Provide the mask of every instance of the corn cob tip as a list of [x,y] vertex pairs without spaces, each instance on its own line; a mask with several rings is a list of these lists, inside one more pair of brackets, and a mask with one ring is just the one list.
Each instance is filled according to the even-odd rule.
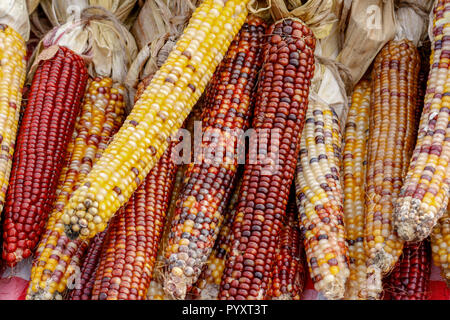
[[63,300],[63,299],[62,295],[57,292],[54,293],[56,294],[53,294],[46,290],[39,289],[38,291],[29,293],[27,294],[25,299],[28,300]]
[[219,291],[220,287],[216,284],[213,284],[209,283],[205,285],[205,288],[203,288],[200,294],[200,300],[217,300],[218,294],[219,296]]
[[172,274],[169,275],[169,276],[164,279],[164,285],[163,287],[166,294],[173,299],[181,300],[185,299],[187,291],[187,283],[185,279],[185,277]]
[[320,291],[327,300],[340,300],[344,298],[345,290],[345,281],[338,281],[337,282],[335,278],[330,278],[329,282],[327,279],[322,280],[323,282],[323,290]]
[[384,248],[380,248],[375,254],[373,258],[369,260],[369,264],[372,271],[376,268],[378,268],[382,274],[387,274],[392,269],[395,262],[393,261],[394,257],[390,254],[385,251]]
[[[421,211],[421,201],[417,199],[411,198],[409,199],[400,199],[401,202],[398,203],[394,211],[394,227],[399,237],[405,241],[414,242],[422,241],[430,234],[435,223],[434,215],[420,212]],[[440,210],[440,217],[445,213],[446,208]]]
[[382,279],[382,272],[380,268],[374,265],[367,266],[367,271],[366,288],[358,294],[364,299],[371,300],[379,300],[382,292],[383,292]]

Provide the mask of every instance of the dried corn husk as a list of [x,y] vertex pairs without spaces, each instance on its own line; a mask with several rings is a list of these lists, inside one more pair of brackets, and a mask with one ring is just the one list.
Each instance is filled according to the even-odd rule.
[[111,77],[115,81],[123,83],[130,65],[135,58],[137,53],[137,47],[133,37],[125,27],[117,20],[113,14],[101,7],[87,7],[80,14],[80,19],[75,19],[69,17],[69,21],[59,27],[55,28],[44,37],[35,51],[33,62],[29,76],[29,80],[39,60],[51,58],[56,52],[58,46],[66,46],[78,54],[84,57],[88,64],[88,69],[91,76]]
[[30,14],[38,7],[40,0],[26,0],[28,12],[28,14]]
[[434,1],[426,0],[397,0],[396,5],[397,9],[395,13],[397,20],[397,26],[395,38],[396,40],[407,39],[413,42],[417,47],[421,45],[421,41],[425,39],[427,35],[428,20],[428,16],[431,10]]
[[152,1],[146,1],[140,12],[138,17],[131,30],[136,40],[138,46],[140,50],[127,75],[126,85],[130,93],[130,98],[132,99],[138,82],[147,77],[153,75],[166,60],[170,51],[182,33],[196,7],[200,4],[201,0],[156,0]]
[[345,34],[342,50],[336,60],[345,65],[349,69],[352,76],[353,86],[360,80],[381,48],[390,40],[394,38],[396,27],[396,22],[394,14],[394,0],[353,0],[351,6],[351,10]]
[[30,25],[28,15],[26,0],[0,0],[0,24],[4,24],[11,27],[19,33],[25,41],[28,41],[30,33]]

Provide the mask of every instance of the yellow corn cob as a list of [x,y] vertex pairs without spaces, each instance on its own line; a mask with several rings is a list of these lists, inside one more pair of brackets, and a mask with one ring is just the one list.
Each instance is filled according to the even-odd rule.
[[450,209],[449,207],[444,215],[438,222],[431,233],[431,237],[432,257],[435,265],[441,268],[442,277],[447,281],[447,284],[450,288]]
[[[393,208],[395,201],[398,196],[405,176],[416,138],[415,116],[418,96],[418,76],[420,65],[419,54],[413,43],[406,39],[398,41],[393,40],[387,43],[376,57],[372,73],[372,90],[370,110],[368,153],[368,159],[365,190],[365,227],[364,248],[369,260],[370,273],[378,279],[389,272],[395,265],[402,252],[403,242],[393,229]],[[383,289],[379,287],[379,294]]]
[[0,118],[0,213],[3,209],[4,203],[10,175],[18,125],[22,96],[22,89],[24,84],[26,73],[26,47],[25,42],[20,35],[12,28],[8,26],[0,24],[0,113],[2,116]]
[[345,129],[344,141],[343,164],[344,213],[346,236],[350,261],[350,274],[346,286],[345,298],[350,300],[365,299],[366,281],[366,262],[367,258],[364,251],[363,241],[364,237],[364,190],[365,172],[367,161],[367,142],[369,131],[369,113],[371,86],[370,80],[363,80],[358,83],[354,89]]
[[450,21],[449,17],[450,5],[449,0],[440,0],[435,2],[434,17],[431,42],[432,50],[430,57],[430,71],[427,84],[424,107],[420,122],[417,141],[406,178],[395,206],[394,223],[399,236],[406,241],[419,241],[425,239],[429,234],[439,218],[445,213],[449,199],[450,185],[450,127],[449,123],[450,117],[450,71],[449,67],[450,59]]
[[60,175],[54,208],[49,217],[45,231],[39,243],[31,272],[31,279],[28,291],[27,299],[60,299],[67,286],[67,282],[71,276],[76,276],[76,272],[79,268],[82,257],[88,245],[88,241],[76,240],[71,240],[66,237],[61,219],[62,210],[72,194],[80,185],[94,164],[101,156],[113,134],[117,132],[125,117],[125,105],[124,100],[125,88],[116,84],[109,78],[97,78],[89,84],[85,95],[80,114],[77,119],[73,135],[67,147],[65,164]]
[[341,136],[338,117],[332,109],[323,103],[314,101],[309,103],[305,124],[301,137],[301,148],[297,165],[296,188],[297,205],[299,210],[300,229],[303,235],[309,270],[316,290],[320,292],[328,299],[341,299],[344,295],[346,281],[349,275],[347,245],[345,241],[345,235],[343,211],[343,193],[340,182],[341,146]]
[[[99,232],[104,230],[108,222],[117,210],[126,203],[144,178],[156,163],[168,145],[168,139],[177,132],[201,94],[234,37],[244,23],[247,13],[246,3],[250,0],[205,0],[195,11],[188,25],[164,64],[154,76],[151,82],[135,105],[120,130],[85,180],[81,187],[75,191],[64,211],[63,219],[66,233],[70,238],[91,238]],[[94,218],[90,223],[86,219],[86,213],[92,211]]]

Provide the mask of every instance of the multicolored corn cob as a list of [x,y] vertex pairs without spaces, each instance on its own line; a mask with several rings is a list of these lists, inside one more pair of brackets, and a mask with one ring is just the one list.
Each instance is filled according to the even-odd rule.
[[375,270],[383,275],[387,274],[395,265],[402,252],[403,246],[403,240],[398,237],[393,225],[394,205],[402,186],[414,146],[417,130],[414,126],[418,95],[418,76],[420,65],[420,56],[414,44],[407,39],[397,41],[393,40],[388,42],[376,57],[372,72],[372,89],[370,121],[368,148],[368,160],[365,191],[365,231],[364,246],[366,254],[369,258],[368,265],[373,266]]
[[[166,262],[167,268],[164,285],[165,291],[174,298],[184,299],[188,290],[197,280],[210,254],[219,231],[219,226],[223,220],[223,212],[230,196],[238,165],[238,151],[244,142],[240,136],[248,127],[252,108],[251,103],[261,62],[261,47],[266,24],[260,18],[249,17],[231,44],[213,79],[220,79],[215,87],[210,87],[205,96],[205,110],[202,115],[202,129],[203,137],[200,151],[194,162],[189,165],[186,174],[187,180],[179,197],[169,237],[169,243],[166,253]],[[210,133],[219,135],[218,139],[204,138]]]
[[3,240],[4,238],[2,256],[8,266],[13,266],[23,259],[28,258],[34,250],[43,232],[55,198],[55,192],[58,185],[58,179],[64,163],[66,149],[71,137],[86,87],[88,76],[87,70],[82,57],[64,47],[59,47],[54,57],[40,62],[33,78],[27,104],[18,134],[14,155],[10,181],[4,209]]
[[432,49],[430,60],[430,70],[427,85],[424,108],[422,112],[417,140],[408,171],[395,206],[394,225],[399,236],[406,241],[419,241],[425,239],[431,232],[438,219],[445,213],[449,199],[450,185],[450,127],[449,122],[450,114],[450,74],[449,70],[450,56],[450,31],[448,15],[450,4],[449,0],[440,0],[435,2],[433,28],[431,41]]
[[447,282],[448,287],[450,287],[450,213],[449,215],[450,208],[438,222],[436,226],[435,226],[431,235],[431,239],[432,257],[435,265],[440,267],[442,276]]
[[418,243],[406,243],[403,250],[403,253],[385,284],[385,290],[390,296],[390,300],[428,300],[430,297],[430,288],[431,258],[429,241],[426,240]]
[[111,221],[108,228],[108,233],[101,254],[92,291],[92,300],[140,300],[145,299],[152,275],[158,248],[161,238],[176,173],[176,167],[171,154],[173,142],[160,159],[158,163],[145,178],[143,182],[135,192],[125,207]]
[[297,168],[297,174],[295,182],[300,224],[300,229],[304,238],[304,243],[309,270],[315,289],[328,299],[342,299],[344,295],[346,282],[349,275],[349,262],[347,246],[345,237],[343,199],[344,195],[340,180],[341,154],[341,141],[342,137],[339,119],[337,115],[331,107],[319,101],[313,101],[309,104],[304,128],[301,135],[301,146]]
[[300,146],[300,133],[303,127],[307,107],[310,82],[314,72],[314,62],[315,38],[311,30],[299,20],[294,18],[288,18],[273,24],[268,30],[263,53],[264,62],[259,81],[252,127],[258,139],[258,144],[267,146],[266,150],[250,147],[248,159],[245,165],[242,184],[236,215],[232,227],[233,239],[230,252],[227,260],[220,288],[219,299],[264,299],[271,279],[276,246],[282,227]]
[[[203,91],[234,37],[244,23],[247,13],[246,5],[249,0],[205,0],[194,12],[188,25],[164,64],[153,77],[151,82],[133,108],[127,119],[100,159],[88,175],[81,187],[75,191],[64,211],[63,220],[65,224],[65,231],[70,238],[91,238],[97,233],[105,229],[108,222],[117,210],[126,203],[145,177],[156,164],[168,146],[168,139],[177,132]],[[84,220],[89,211],[95,211],[93,222],[87,223]]]
[[94,284],[97,268],[100,262],[99,260],[103,244],[107,233],[107,228],[106,230],[98,234],[94,237],[90,243],[85,256],[81,265],[80,272],[80,278],[78,283],[74,290],[70,291],[69,300],[91,300],[92,292]]
[[228,254],[232,239],[231,227],[233,222],[236,211],[237,202],[239,198],[242,179],[239,179],[231,197],[224,215],[224,221],[220,228],[220,231],[208,260],[198,280],[190,292],[190,295],[199,300],[217,300],[218,295],[226,259],[226,255]]
[[112,136],[117,132],[124,120],[126,107],[124,102],[125,88],[115,83],[109,78],[96,78],[88,86],[80,113],[77,120],[72,138],[67,148],[65,163],[59,178],[58,188],[55,194],[57,198],[36,252],[31,272],[31,281],[28,288],[27,299],[60,299],[67,286],[71,286],[71,278],[76,281],[79,276],[79,267],[89,242],[78,240],[71,241],[64,233],[64,226],[61,220],[62,210],[72,194],[79,186],[91,169],[93,164],[98,160],[108,144]]
[[277,245],[276,259],[275,260],[271,285],[267,293],[268,298],[274,300],[300,300],[306,281],[306,260],[298,222],[297,218],[298,212],[295,201],[295,188],[290,193],[294,196],[290,200],[287,207],[286,220]]
[[0,112],[3,116],[0,119],[0,213],[4,206],[6,193],[8,188],[11,169],[16,140],[20,109],[22,98],[22,91],[24,84],[26,72],[26,47],[25,42],[20,35],[12,28],[8,26],[0,24]]
[[371,82],[367,80],[361,80],[355,87],[353,91],[351,104],[349,109],[347,121],[345,128],[344,141],[343,164],[344,217],[344,220],[350,265],[350,274],[346,284],[345,298],[352,300],[366,299],[367,289],[366,284],[367,272],[366,267],[367,257],[365,253],[363,244],[365,215],[364,208],[364,193],[365,175],[367,163],[367,142],[369,134],[369,125]]

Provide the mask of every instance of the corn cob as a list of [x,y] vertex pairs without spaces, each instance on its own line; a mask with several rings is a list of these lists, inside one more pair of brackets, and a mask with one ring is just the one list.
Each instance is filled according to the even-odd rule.
[[92,300],[140,300],[145,298],[150,283],[159,243],[161,239],[163,228],[175,177],[176,167],[171,154],[172,147],[170,145],[157,164],[146,177],[143,182],[133,195],[121,213],[116,216],[111,220],[108,230],[108,234],[103,247],[92,291]]
[[[179,197],[169,237],[169,243],[166,253],[167,268],[164,286],[166,292],[175,298],[184,299],[187,291],[197,280],[207,259],[210,254],[219,231],[219,226],[223,220],[223,212],[228,201],[237,169],[237,151],[242,141],[233,133],[247,130],[252,107],[250,102],[253,95],[259,69],[261,65],[261,44],[265,29],[264,22],[260,19],[251,17],[245,23],[231,45],[213,78],[221,79],[217,86],[209,88],[204,101],[206,108],[202,115],[202,131],[204,135],[212,131],[218,132],[221,138],[216,141],[202,141],[201,150],[195,162],[189,165],[186,174],[187,180]],[[216,158],[212,159],[207,156],[208,150],[214,150]],[[229,156],[230,146],[232,151]]]
[[442,276],[447,282],[447,286],[450,287],[450,219],[449,208],[446,213],[438,222],[434,228],[431,237],[432,257],[435,265],[440,267]]
[[344,138],[343,169],[344,211],[344,220],[350,265],[350,274],[346,285],[345,298],[353,300],[362,299],[366,299],[366,265],[367,257],[365,253],[363,244],[364,234],[364,187],[365,173],[367,162],[367,141],[369,133],[369,112],[371,88],[371,83],[367,80],[361,80],[355,87],[353,92],[351,105],[349,109]]
[[[304,251],[297,218],[297,210],[295,201],[295,197],[289,201],[286,216],[286,222],[281,233],[277,246],[277,251],[273,271],[272,282],[267,295],[273,300],[300,300],[306,281],[306,268],[304,264],[305,260]],[[295,189],[290,193],[295,196]]]
[[10,183],[6,198],[4,213],[3,249],[2,256],[8,265],[12,266],[31,255],[43,231],[53,203],[59,175],[64,164],[65,151],[69,142],[80,107],[88,78],[87,70],[81,57],[65,47],[60,47],[54,57],[50,60],[41,61],[33,78],[28,101],[18,134],[16,148],[14,155]]
[[385,274],[392,269],[402,252],[403,242],[398,236],[393,227],[393,218],[394,204],[399,194],[415,142],[417,130],[414,119],[417,106],[418,92],[418,74],[420,65],[419,54],[413,43],[406,39],[398,41],[393,40],[387,43],[376,57],[372,73],[372,86],[371,107],[368,147],[368,160],[365,190],[365,229],[364,248],[369,260],[368,265],[375,267],[378,273]]
[[450,2],[446,0],[438,0],[434,8],[434,15],[431,58],[430,59],[430,73],[428,78],[424,109],[422,113],[417,140],[408,171],[395,206],[394,219],[394,225],[400,237],[407,241],[420,241],[427,237],[439,218],[444,214],[448,203],[450,187],[450,167],[449,163],[450,145],[449,107],[450,97],[450,76],[449,69],[450,29],[448,25],[449,21],[447,16],[450,9]]
[[[156,164],[168,145],[168,138],[176,133],[200,96],[226,51],[230,43],[244,22],[247,12],[246,5],[249,0],[205,0],[195,11],[188,25],[164,64],[154,76],[151,82],[133,108],[127,119],[101,158],[88,175],[81,187],[75,191],[64,211],[63,220],[65,224],[65,231],[70,238],[91,238],[97,233],[105,229],[107,223],[115,212],[126,203],[145,177]],[[95,211],[93,221],[86,224],[85,217],[88,211]]]
[[[271,277],[272,267],[275,257],[275,248],[282,226],[300,145],[299,133],[303,127],[308,100],[310,82],[314,71],[314,61],[315,39],[311,31],[299,19],[289,18],[273,24],[266,33],[267,37],[263,52],[264,61],[259,80],[252,128],[255,130],[259,144],[267,145],[267,154],[264,150],[258,155],[270,161],[246,161],[237,211],[232,227],[233,239],[220,287],[219,299],[264,299]],[[256,151],[250,146],[249,159],[257,159]]]
[[50,215],[45,231],[37,248],[31,272],[31,282],[28,289],[27,299],[43,299],[60,298],[66,287],[70,282],[70,278],[79,277],[78,270],[89,242],[77,240],[73,241],[66,237],[61,219],[62,210],[73,192],[78,188],[84,178],[105,149],[112,136],[117,132],[125,117],[125,104],[124,100],[125,88],[116,84],[109,78],[97,78],[90,83],[87,89],[80,114],[77,120],[71,141],[67,147],[65,165],[60,175],[54,208]]
[[78,285],[74,290],[70,291],[69,300],[91,300],[92,292],[93,287],[96,273],[99,262],[100,255],[107,231],[107,228],[106,230],[98,234],[94,237],[90,243],[86,253],[83,259],[80,270],[80,279]]
[[301,144],[296,180],[297,205],[299,210],[300,229],[304,237],[305,248],[309,270],[315,289],[328,299],[341,299],[344,295],[346,281],[349,275],[349,262],[347,246],[345,239],[343,204],[343,192],[340,181],[341,151],[341,132],[338,117],[334,110],[324,103],[314,101],[310,103],[307,111],[305,126],[302,133]]
[[423,241],[418,243],[406,243],[404,247],[402,255],[386,282],[385,289],[390,295],[390,300],[428,300],[430,297],[430,289],[429,284],[431,269],[431,255],[428,241]]
[[19,119],[19,114],[22,98],[22,89],[24,85],[26,70],[26,48],[25,43],[21,36],[12,28],[8,26],[0,24],[0,109],[3,116],[0,119],[0,213],[3,209],[4,203],[9,181]]
[[204,269],[199,277],[198,281],[192,289],[190,293],[193,297],[199,300],[217,300],[221,280],[225,266],[226,256],[228,253],[232,239],[231,226],[235,216],[237,203],[239,196],[242,179],[239,179],[234,192],[231,197],[224,215],[224,220],[212,251],[209,257]]

